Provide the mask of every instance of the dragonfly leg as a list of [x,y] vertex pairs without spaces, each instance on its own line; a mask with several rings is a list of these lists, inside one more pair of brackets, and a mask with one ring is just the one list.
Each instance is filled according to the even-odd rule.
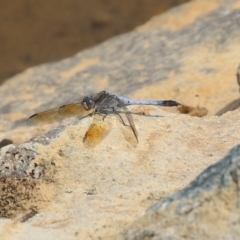
[[122,117],[119,113],[115,113],[119,118],[124,126],[128,126],[124,121]]
[[103,114],[103,116],[102,120],[104,121],[107,116],[107,114]]
[[112,107],[112,113],[118,116],[124,126],[128,126],[127,125],[124,121],[122,117],[119,113],[116,108]]
[[[125,123],[123,118],[119,113],[113,106],[111,109],[105,109],[103,110],[102,108],[101,113],[97,113],[103,115],[103,122],[107,116],[108,115],[110,114],[115,115],[119,118],[124,126],[130,126]],[[124,113],[126,112],[121,112]]]
[[109,109],[101,109],[101,112],[97,112],[98,114],[103,115],[103,120],[102,118],[103,122],[107,116],[107,115],[111,114],[115,114],[115,110],[114,107],[109,108],[111,109],[107,108]]

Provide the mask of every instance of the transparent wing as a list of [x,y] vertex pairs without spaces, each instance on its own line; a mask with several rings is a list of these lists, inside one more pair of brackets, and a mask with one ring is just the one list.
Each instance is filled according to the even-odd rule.
[[134,134],[137,141],[138,143],[138,134],[136,129],[134,123],[131,113],[128,109],[123,103],[116,95],[115,98],[118,102],[119,110],[123,111],[126,116],[132,130]]
[[56,108],[54,109],[48,110],[43,112],[37,113],[29,117],[28,121],[27,122],[29,126],[36,126],[40,125],[51,124],[55,122],[60,121],[62,120],[60,115],[58,113],[58,108]]
[[119,128],[120,128],[123,134],[126,141],[130,143],[131,146],[135,148],[137,146],[138,142],[136,137],[134,131],[133,131],[131,126],[125,124],[124,117],[126,121],[127,117],[126,114],[118,113],[117,112],[117,116],[118,116],[120,121],[118,121]]
[[94,110],[95,109],[87,110],[83,107],[83,102],[79,102],[77,103],[73,103],[65,105],[64,105],[59,108],[52,109],[38,113],[35,114],[28,118],[28,125],[30,126],[34,126],[50,124],[61,121],[67,118],[73,117],[77,117],[82,118],[87,116],[91,114]]

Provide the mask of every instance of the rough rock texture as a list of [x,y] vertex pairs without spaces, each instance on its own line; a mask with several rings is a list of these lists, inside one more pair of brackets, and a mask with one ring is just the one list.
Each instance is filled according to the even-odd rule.
[[[239,87],[237,83],[236,74],[239,58],[240,34],[238,30],[240,26],[240,1],[201,0],[192,2],[153,19],[148,23],[133,32],[110,40],[100,45],[57,63],[47,64],[30,69],[8,81],[0,87],[0,140],[12,141],[15,145],[11,145],[1,148],[0,164],[1,194],[4,198],[0,199],[2,217],[10,217],[14,219],[0,219],[0,239],[103,239],[114,239],[130,225],[145,209],[179,191],[189,184],[195,177],[207,167],[225,156],[240,141],[240,111],[227,112],[221,116],[212,116],[219,110],[235,99],[239,98]],[[132,107],[130,110],[158,116],[152,117],[132,115],[139,135],[139,144],[134,148],[124,137],[121,123],[113,116],[106,117],[112,124],[112,129],[102,142],[94,148],[86,148],[82,140],[91,121],[91,117],[57,127],[37,127],[27,128],[23,126],[27,117],[36,112],[60,105],[71,99],[75,99],[91,92],[97,92],[103,89],[137,99],[173,99],[189,106],[189,115],[180,113],[174,108],[168,111],[155,107]],[[213,213],[209,214],[226,233],[230,232],[225,220],[235,210],[237,213],[237,186],[229,183],[221,192],[222,196],[216,205],[226,207],[222,200],[229,204],[225,217],[221,222]],[[142,235],[134,230],[134,236],[127,232],[127,236],[147,237],[152,238],[158,231],[147,231],[148,226]],[[193,214],[208,212],[213,210],[205,204],[202,208],[192,210]],[[208,193],[212,200],[208,206],[215,204],[214,189]],[[170,230],[171,234],[177,231],[179,224],[175,221]],[[194,110],[201,112],[195,115],[208,115],[202,118],[192,117]],[[201,225],[214,234],[212,225]],[[239,220],[233,216],[232,224],[239,226]],[[201,219],[196,220],[196,228],[200,227]],[[186,238],[192,234],[188,228],[189,235],[179,235]],[[222,173],[218,173],[216,179],[221,177]],[[31,140],[35,135],[43,135]],[[227,202],[226,193],[231,201]],[[44,134],[50,128],[54,130]],[[199,201],[204,198],[199,194]],[[226,170],[234,165],[229,164]]]
[[210,239],[239,239],[240,233],[240,144],[230,151],[226,157],[217,163],[209,167],[185,188],[178,193],[170,197],[165,200],[154,205],[147,209],[144,215],[134,223],[121,239]]
[[[113,238],[124,229],[146,209],[154,203],[167,197],[183,188],[208,166],[216,162],[222,157],[227,154],[228,150],[238,143],[240,139],[239,129],[240,125],[240,110],[225,114],[221,117],[212,117],[200,118],[159,111],[153,112],[163,117],[154,117],[134,116],[140,140],[138,145],[135,149],[125,140],[116,118],[112,116],[113,128],[107,137],[97,146],[93,149],[86,148],[82,141],[90,119],[86,119],[64,128],[60,127],[51,131],[47,135],[39,137],[30,142],[23,144],[17,148],[18,158],[13,150],[14,146],[10,145],[2,148],[2,154],[4,161],[1,165],[2,172],[7,167],[4,177],[12,166],[6,160],[6,152],[14,152],[15,156],[14,160],[19,170],[25,172],[29,185],[36,184],[33,192],[28,191],[29,187],[14,180],[14,184],[26,190],[25,196],[21,191],[14,194],[8,190],[13,183],[7,182],[1,190],[1,207],[4,217],[14,217],[21,220],[26,218],[26,214],[30,214],[33,210],[39,212],[34,217],[23,223],[6,220],[1,220],[2,233],[10,234],[6,229],[15,229],[15,225],[19,225],[19,230],[14,231],[12,239],[20,239],[33,238],[38,231],[38,239],[55,238],[60,235],[63,239],[74,239],[80,238],[84,239]],[[26,152],[31,156],[30,167],[25,167],[21,160],[26,160]],[[12,172],[11,179],[15,177],[17,172]],[[7,159],[12,160],[12,154]],[[9,198],[14,200],[6,202]]]

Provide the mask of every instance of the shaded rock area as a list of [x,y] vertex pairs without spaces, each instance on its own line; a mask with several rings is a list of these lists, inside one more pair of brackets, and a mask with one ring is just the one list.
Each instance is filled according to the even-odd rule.
[[165,200],[154,205],[147,209],[144,215],[134,223],[121,239],[209,239],[238,239],[240,235],[240,148],[240,144],[230,151],[226,157],[217,163],[209,167],[204,171],[193,181],[185,188],[178,193],[170,197]]
[[[56,63],[42,65],[28,70],[4,83],[0,88],[0,140],[7,140],[13,145],[6,145],[0,149],[0,168],[1,200],[0,239],[117,239],[183,239],[212,238],[230,235],[231,240],[239,233],[239,146],[233,149],[225,159],[218,161],[226,156],[233,147],[239,144],[240,136],[240,110],[227,109],[221,116],[214,116],[217,112],[231,102],[239,98],[239,87],[236,76],[239,59],[240,34],[238,30],[240,26],[240,1],[198,0],[189,3],[156,17],[133,32],[111,39],[93,48]],[[26,119],[36,112],[52,108],[93,92],[97,92],[104,89],[134,99],[171,99],[182,103],[181,109],[147,106],[130,106],[129,110],[139,114],[132,114],[140,142],[134,147],[123,133],[126,127],[113,115],[107,116],[105,122],[111,123],[111,130],[99,144],[93,148],[84,146],[83,140],[92,118],[85,118],[80,121],[64,122],[59,125],[26,128]]]
[[144,1],[140,0],[91,0],[87,1],[83,0],[56,0],[28,1],[22,0],[14,1],[2,0],[0,11],[0,41],[1,45],[0,54],[0,84],[5,80],[22,71],[32,66],[48,62],[57,61],[63,58],[69,57],[83,49],[88,48],[101,42],[111,37],[130,31],[149,20],[154,15],[158,15],[165,10],[190,0],[167,0],[163,1],[155,0]]

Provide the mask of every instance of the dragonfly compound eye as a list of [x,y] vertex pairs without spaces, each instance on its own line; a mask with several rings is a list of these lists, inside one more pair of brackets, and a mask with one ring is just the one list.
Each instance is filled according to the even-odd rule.
[[83,99],[83,104],[85,109],[88,110],[93,109],[95,107],[95,103],[92,98],[86,97]]

